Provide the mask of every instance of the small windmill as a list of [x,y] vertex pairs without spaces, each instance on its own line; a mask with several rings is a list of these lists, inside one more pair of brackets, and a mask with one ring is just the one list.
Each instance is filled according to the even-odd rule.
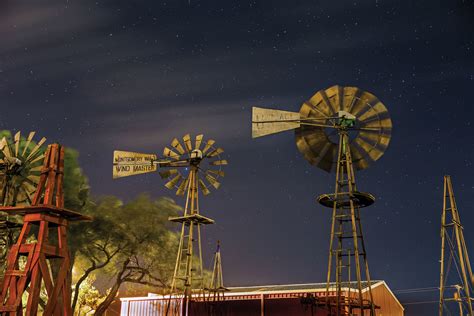
[[211,316],[219,314],[216,308],[216,303],[224,300],[224,293],[229,290],[224,286],[223,277],[222,267],[221,250],[221,246],[219,241],[218,241],[216,250],[214,256],[213,266],[211,280],[209,286],[206,290],[209,292],[208,301],[210,304],[210,308],[209,313]]
[[[450,302],[455,302],[458,306],[460,316],[466,315],[470,316],[474,316],[473,301],[474,277],[463,232],[464,228],[462,225],[454,194],[454,192],[450,176],[444,176],[444,185],[443,206],[441,224],[441,238],[442,242],[441,246],[440,275],[440,287],[439,316],[443,316],[444,310],[448,310],[447,305]],[[454,280],[456,278],[448,276],[455,265],[457,272],[457,277],[456,282],[460,283],[453,286],[447,286],[446,283],[449,279]],[[448,297],[450,288],[455,290],[451,292],[452,297]],[[449,254],[448,261],[446,254],[446,247]]]
[[[171,294],[183,293],[185,305],[181,307],[186,316],[189,311],[189,301],[192,297],[193,288],[197,282],[199,290],[204,290],[203,264],[201,240],[201,226],[215,223],[213,219],[200,215],[199,194],[207,195],[211,193],[211,188],[218,189],[222,178],[225,174],[222,168],[227,164],[227,160],[221,158],[224,149],[215,146],[215,141],[211,139],[204,141],[203,135],[197,135],[193,140],[189,133],[183,137],[184,147],[177,138],[172,140],[171,147],[164,147],[163,158],[158,159],[156,154],[144,154],[119,151],[114,151],[114,162],[113,177],[118,178],[143,173],[159,171],[160,177],[167,180],[164,186],[171,190],[176,190],[176,196],[187,196],[183,216],[172,217],[168,220],[181,224],[181,232],[176,262],[171,285]],[[179,312],[173,310],[173,314]]]
[[[299,112],[284,111],[254,107],[252,118],[252,137],[254,138],[294,129],[298,149],[311,164],[328,172],[336,170],[335,194],[324,194],[318,197],[319,203],[332,209],[332,219],[326,293],[326,304],[331,314],[342,315],[352,315],[355,311],[363,315],[367,309],[374,316],[376,307],[373,300],[370,277],[360,218],[360,208],[373,204],[375,199],[371,194],[357,191],[355,179],[355,170],[363,170],[381,157],[389,144],[392,125],[387,109],[374,95],[354,87],[333,86],[317,93],[302,105]],[[367,282],[368,296],[363,294],[363,282]],[[335,302],[330,302],[330,292],[336,292]],[[330,287],[335,272],[335,288]],[[351,257],[356,265],[350,265]],[[355,275],[355,281],[351,282],[351,276]]]
[[224,286],[224,276],[222,273],[221,243],[218,240],[216,251],[214,254],[214,262],[212,270],[212,275],[208,290],[211,295],[209,297],[211,301],[218,301],[222,299],[225,292],[229,290]]

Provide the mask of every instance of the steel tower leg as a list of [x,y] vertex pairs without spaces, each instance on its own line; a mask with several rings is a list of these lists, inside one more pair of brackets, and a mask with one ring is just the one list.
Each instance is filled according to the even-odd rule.
[[[338,162],[336,168],[336,175],[335,192],[333,196],[333,205],[331,233],[326,291],[326,303],[331,314],[339,316],[348,314],[355,310],[359,310],[363,316],[366,310],[370,310],[370,315],[375,315],[375,306],[372,293],[370,276],[360,218],[359,202],[353,194],[357,192],[351,154],[349,146],[349,137],[345,131],[340,131],[339,140]],[[333,268],[335,273],[335,304],[330,303],[330,297],[331,277]],[[355,282],[351,282],[351,258],[354,259]],[[363,291],[364,287],[368,287],[368,298],[364,298]],[[344,263],[343,257],[348,257],[347,263]],[[365,281],[363,277],[362,269],[365,273]]]

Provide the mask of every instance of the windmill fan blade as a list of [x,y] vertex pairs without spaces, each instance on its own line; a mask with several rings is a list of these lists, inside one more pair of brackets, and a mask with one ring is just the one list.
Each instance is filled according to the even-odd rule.
[[40,176],[34,175],[30,175],[24,180],[30,183],[31,184],[36,187],[36,186],[39,182],[40,180]]
[[22,155],[23,157],[26,153],[30,144],[36,133],[37,132],[31,131],[33,132],[30,132],[24,147],[23,150]]
[[43,168],[43,167],[44,166],[40,165],[35,167],[30,169],[30,172],[41,172]]
[[331,102],[331,99],[334,99],[334,91],[330,91],[335,89],[333,88],[335,87],[328,88],[330,89],[320,91],[323,103],[330,109],[331,113],[332,113],[336,114],[338,111],[338,106],[334,103],[336,102]]
[[221,148],[218,148],[212,151],[208,154],[207,153],[207,157],[213,157],[219,155],[225,151]]
[[218,189],[220,187],[220,183],[212,176],[208,174],[206,174],[205,177],[210,184],[216,189]]
[[393,129],[392,128],[392,123],[390,118],[389,117],[385,117],[387,118],[373,120],[362,122],[361,127],[368,128],[374,128],[383,129],[384,131]]
[[171,158],[175,160],[179,160],[180,156],[180,155],[176,153],[167,147],[165,147],[163,153],[164,156],[167,157]]
[[31,205],[32,201],[33,192],[28,192],[24,187],[20,187],[19,190],[18,194],[16,198],[17,202],[16,203],[17,206],[25,204]]
[[185,150],[184,149],[177,138],[174,138],[171,144],[181,155],[185,153]]
[[29,181],[25,181],[22,183],[22,187],[25,191],[30,193],[31,194],[35,192],[37,187],[37,185],[35,184],[33,184]]
[[172,189],[173,189],[180,180],[180,179],[184,178],[180,175],[182,174],[179,174],[176,176],[168,182],[165,185],[165,187],[171,190]]
[[353,164],[357,170],[361,170],[369,167],[369,161],[363,156],[358,148],[352,144],[351,143],[350,148]]
[[1,145],[3,154],[7,157],[12,157],[12,154],[8,145],[7,139],[4,136],[1,141]]
[[14,135],[15,151],[15,157],[18,157],[19,151],[20,140],[21,136],[21,132],[19,131]]
[[27,158],[28,161],[35,155],[42,145],[46,142],[46,138],[43,137],[36,145],[29,154]]
[[184,143],[186,148],[188,152],[191,152],[192,150],[191,139],[190,134],[186,134],[183,138]]
[[203,139],[203,134],[199,134],[201,135],[197,135],[195,141],[195,149],[199,150]]
[[[323,98],[322,91],[319,91],[311,97],[308,101],[304,102],[301,108],[300,113],[300,114],[303,119],[303,114],[307,114],[304,116],[319,117],[334,117],[335,115],[331,106],[325,102]],[[304,113],[302,112],[303,108],[304,107],[311,109],[314,113],[308,114],[310,113]]]
[[29,164],[33,164],[44,159],[45,155],[44,157],[44,154],[42,154],[29,162],[31,163]]
[[203,194],[203,195],[207,196],[206,195],[210,194],[210,191],[202,180],[203,179],[199,179],[199,186]]
[[367,133],[366,131],[362,131],[359,133],[359,137],[374,144],[379,148],[383,150],[387,148],[390,141],[390,136],[383,134]]
[[336,145],[332,143],[328,143],[329,146],[325,146],[322,152],[318,158],[319,162],[318,160],[317,166],[320,168],[329,172],[333,169],[334,163],[337,159],[337,152],[338,148],[337,145]]
[[160,175],[162,179],[164,179],[168,178],[173,175],[178,174],[178,170],[176,169],[169,169],[171,170],[160,171],[159,174]]
[[212,146],[215,142],[214,140],[210,139],[209,139],[206,144],[203,150],[202,151],[203,156]]
[[213,161],[208,164],[216,166],[222,165],[226,165],[228,164],[227,160],[216,160],[218,161]]
[[353,109],[355,105],[360,99],[360,97],[363,92],[363,91],[356,87],[344,87],[344,110],[349,113],[353,113]]
[[374,146],[370,144],[366,141],[361,138],[356,138],[354,142],[353,143],[357,144],[362,150],[364,152],[369,156],[372,161],[376,161],[377,160],[383,155],[383,151]]
[[5,137],[3,137],[0,141],[0,151],[4,152],[3,151],[6,146],[7,142]]
[[207,170],[206,172],[214,174],[220,177],[224,177],[225,176],[225,172],[221,170]]
[[363,113],[363,112],[368,110],[371,106],[376,104],[380,102],[377,97],[366,91],[363,91],[358,99],[354,104],[352,108],[350,113],[356,116],[358,116]]
[[176,190],[176,195],[180,196],[184,195],[185,192],[187,188],[189,180],[188,178],[184,179],[183,180],[178,187],[177,192]]

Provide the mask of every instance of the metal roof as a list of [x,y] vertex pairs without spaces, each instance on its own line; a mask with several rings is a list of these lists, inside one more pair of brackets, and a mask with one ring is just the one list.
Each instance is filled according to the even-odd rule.
[[[313,292],[324,290],[326,290],[326,282],[322,283],[295,284],[275,285],[256,286],[234,287],[228,287],[228,294],[247,293],[263,294],[267,293],[282,292],[291,292],[295,291],[300,292],[302,291]],[[354,289],[358,288],[357,282],[351,282],[350,285],[347,283],[342,286],[347,289],[349,287]],[[379,283],[384,282],[379,280],[372,280],[371,285],[373,286]],[[368,287],[368,282],[362,282],[362,288],[365,289]],[[330,283],[330,289],[335,289],[335,283]]]

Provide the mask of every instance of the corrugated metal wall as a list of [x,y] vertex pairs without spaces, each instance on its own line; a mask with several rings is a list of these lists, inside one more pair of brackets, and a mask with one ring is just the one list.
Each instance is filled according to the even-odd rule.
[[178,316],[182,315],[179,309],[180,304],[175,300],[166,300],[146,299],[141,300],[123,300],[121,303],[121,316],[162,316],[166,314],[167,305],[169,304],[169,315]]

